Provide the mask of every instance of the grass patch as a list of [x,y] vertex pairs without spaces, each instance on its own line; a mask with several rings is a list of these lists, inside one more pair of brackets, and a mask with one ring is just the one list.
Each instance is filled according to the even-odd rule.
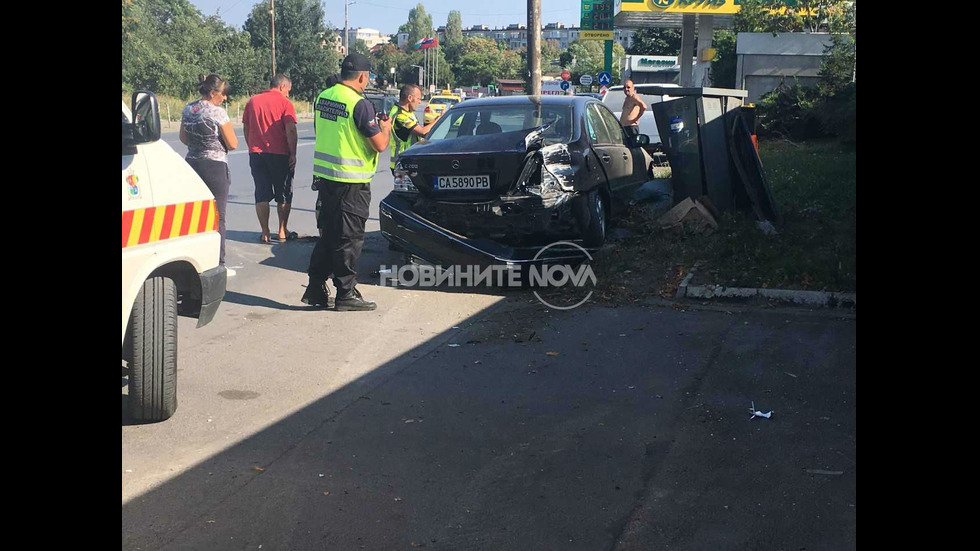
[[653,221],[643,219],[636,210],[618,225],[630,233],[627,237],[610,243],[601,251],[596,264],[600,298],[620,301],[651,294],[672,297],[681,279],[696,262],[699,267],[691,284],[717,284],[734,287],[752,287],[856,292],[856,149],[841,146],[837,141],[794,143],[783,141],[763,141],[760,153],[777,208],[783,217],[775,235],[766,235],[758,228],[753,214],[740,212],[722,214],[717,231],[699,234],[676,230],[660,230]]

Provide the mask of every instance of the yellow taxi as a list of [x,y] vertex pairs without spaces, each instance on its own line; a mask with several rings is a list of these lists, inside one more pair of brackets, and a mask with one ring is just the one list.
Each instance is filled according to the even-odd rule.
[[437,118],[449,108],[461,101],[461,98],[457,95],[443,93],[434,95],[430,98],[424,111],[423,120],[423,124],[428,124]]

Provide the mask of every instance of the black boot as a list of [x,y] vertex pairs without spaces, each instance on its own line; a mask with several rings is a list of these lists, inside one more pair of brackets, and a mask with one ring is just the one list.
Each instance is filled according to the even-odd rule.
[[310,281],[304,294],[301,301],[306,304],[319,307],[334,307],[334,301],[329,295],[329,291],[325,281],[319,282]]
[[364,300],[358,290],[355,288],[347,292],[338,295],[335,308],[338,311],[371,311],[377,309],[376,302]]

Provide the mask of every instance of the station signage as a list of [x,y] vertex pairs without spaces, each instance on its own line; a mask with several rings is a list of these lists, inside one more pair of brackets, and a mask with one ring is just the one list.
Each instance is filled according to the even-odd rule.
[[586,40],[612,40],[614,36],[613,26],[614,12],[614,0],[581,0],[581,17],[579,39]]
[[[732,15],[740,12],[742,0],[616,0],[616,13],[626,12],[655,13],[704,14]],[[782,4],[789,8],[803,8],[803,0],[783,0]],[[785,11],[786,8],[779,8],[779,12]]]

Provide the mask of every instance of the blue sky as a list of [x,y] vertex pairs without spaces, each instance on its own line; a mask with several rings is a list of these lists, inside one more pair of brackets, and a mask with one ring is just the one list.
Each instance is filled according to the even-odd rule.
[[[480,23],[492,27],[503,27],[512,23],[527,23],[527,0],[495,0],[491,2],[466,2],[459,0],[427,0],[421,2],[433,19],[434,27],[445,25],[450,10],[461,11],[464,29]],[[383,34],[394,34],[399,26],[407,21],[409,10],[419,4],[418,0],[409,2],[401,0],[357,0],[350,8],[350,26],[379,29]],[[205,15],[214,15],[220,7],[221,18],[228,24],[240,29],[257,0],[189,0]],[[542,12],[542,23],[560,22],[570,26],[579,24],[581,0],[541,0]],[[323,0],[322,4],[326,13],[325,20],[340,29],[344,23],[344,0]]]

